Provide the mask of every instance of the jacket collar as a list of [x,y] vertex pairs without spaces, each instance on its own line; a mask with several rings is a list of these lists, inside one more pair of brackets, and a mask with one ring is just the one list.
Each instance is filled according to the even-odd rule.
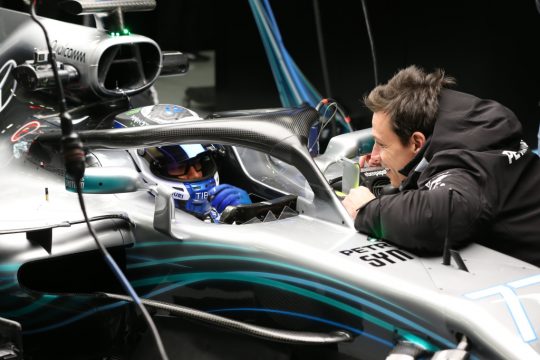
[[428,138],[425,144],[410,162],[404,167],[398,171],[407,178],[400,184],[400,189],[416,188],[416,183],[420,175],[423,171],[429,164],[428,160],[425,157],[425,153],[431,141],[431,138]]

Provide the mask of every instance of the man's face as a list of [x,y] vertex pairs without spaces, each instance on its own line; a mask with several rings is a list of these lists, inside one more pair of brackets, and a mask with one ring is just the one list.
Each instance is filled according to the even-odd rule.
[[202,164],[200,160],[196,160],[195,162],[191,163],[186,162],[181,164],[175,164],[169,167],[167,172],[171,176],[177,177],[182,180],[194,180],[199,179],[203,177]]
[[415,157],[417,147],[411,139],[408,144],[404,146],[392,128],[389,116],[385,113],[381,112],[374,112],[372,119],[372,132],[375,142],[371,156],[373,158],[379,158],[383,166],[389,169],[388,173],[392,186],[398,187],[405,178],[399,171]]

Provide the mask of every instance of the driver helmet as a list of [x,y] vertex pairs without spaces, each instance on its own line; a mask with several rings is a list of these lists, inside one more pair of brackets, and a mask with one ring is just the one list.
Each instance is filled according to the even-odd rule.
[[[163,184],[171,187],[175,190],[172,196],[176,207],[191,213],[199,217],[203,217],[210,212],[211,206],[208,200],[208,191],[219,184],[219,176],[213,154],[213,145],[193,144],[178,144],[178,145],[151,147],[128,151],[136,164],[146,182],[150,184]],[[114,121],[114,128],[140,126],[170,123],[178,121],[193,121],[202,120],[195,112],[177,105],[154,105],[128,111],[128,112],[118,115]]]

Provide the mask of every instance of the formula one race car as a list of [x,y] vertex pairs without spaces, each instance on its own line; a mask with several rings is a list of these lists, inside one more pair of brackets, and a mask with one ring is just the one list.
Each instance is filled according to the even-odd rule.
[[[358,234],[328,179],[342,172],[346,183],[347,161],[369,137],[369,129],[332,138],[325,153],[313,159],[306,146],[309,131],[320,116],[313,108],[267,109],[210,114],[203,119],[186,107],[164,104],[130,108],[133,97],[151,87],[163,67],[161,51],[154,41],[137,35],[120,36],[96,29],[41,18],[55,47],[66,89],[68,112],[86,149],[86,171],[82,186],[91,224],[153,316],[171,359],[254,359],[537,359],[540,354],[540,270],[536,267],[477,244],[447,253],[454,261],[419,257],[384,241]],[[25,14],[0,8],[0,200],[0,359],[146,359],[159,357],[139,315],[107,267],[82,218],[73,183],[63,166],[57,94],[50,68],[39,56],[47,56],[39,27]],[[201,160],[201,181],[177,183],[165,178],[150,149],[175,147]],[[209,187],[220,182],[246,189],[253,203],[228,206],[216,218],[206,206]]]

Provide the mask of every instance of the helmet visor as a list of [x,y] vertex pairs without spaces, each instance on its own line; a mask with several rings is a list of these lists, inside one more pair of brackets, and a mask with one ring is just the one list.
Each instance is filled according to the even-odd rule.
[[164,178],[178,180],[198,180],[207,178],[214,175],[216,168],[215,162],[208,151],[201,152],[194,157],[189,157],[190,154],[186,153],[182,146],[162,146],[164,147],[147,148],[143,157],[149,162],[151,171],[156,175]]

